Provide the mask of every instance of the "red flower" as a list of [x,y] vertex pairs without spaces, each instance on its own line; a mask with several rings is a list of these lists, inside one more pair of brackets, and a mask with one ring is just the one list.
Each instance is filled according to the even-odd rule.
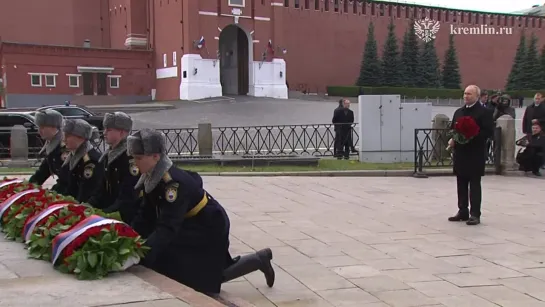
[[480,131],[480,128],[473,118],[470,116],[464,116],[459,118],[456,122],[454,126],[454,130],[458,133],[462,135],[466,140],[469,140],[478,135]]

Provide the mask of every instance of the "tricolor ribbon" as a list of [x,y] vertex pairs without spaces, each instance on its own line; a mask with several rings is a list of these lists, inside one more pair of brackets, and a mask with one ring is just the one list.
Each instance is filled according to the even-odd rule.
[[[29,190],[23,191],[13,195],[1,203],[0,204],[0,219],[4,214],[13,204],[26,195],[40,192],[40,190],[38,189],[33,189]],[[0,221],[0,226],[1,224],[1,219]]]
[[49,216],[55,212],[69,205],[71,205],[71,203],[68,203],[64,204],[59,204],[53,205],[49,207],[42,211],[38,214],[29,219],[25,225],[23,231],[23,235],[25,242],[29,240],[36,227],[37,224],[45,218]]
[[89,229],[94,227],[106,225],[111,224],[122,223],[122,222],[115,220],[101,217],[97,215],[93,215],[81,221],[69,231],[66,231],[58,235],[53,239],[52,246],[52,263],[55,264],[65,248],[72,242]]
[[12,184],[22,183],[23,181],[24,180],[16,179],[14,180],[7,181],[0,183],[0,188],[3,188]]

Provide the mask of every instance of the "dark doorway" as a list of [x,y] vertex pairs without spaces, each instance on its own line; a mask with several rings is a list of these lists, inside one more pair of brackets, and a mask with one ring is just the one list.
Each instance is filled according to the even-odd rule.
[[243,29],[236,25],[229,25],[222,30],[219,39],[220,65],[220,80],[224,95],[247,95],[249,91],[249,68],[250,48],[248,36]]
[[92,73],[82,73],[83,84],[83,95],[94,95],[94,74]]
[[97,73],[97,95],[107,95],[107,74],[103,73]]

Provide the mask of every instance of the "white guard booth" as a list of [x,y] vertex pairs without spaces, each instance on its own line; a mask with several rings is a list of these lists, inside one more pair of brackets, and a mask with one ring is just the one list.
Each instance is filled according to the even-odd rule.
[[429,129],[432,125],[432,103],[401,103],[400,95],[360,95],[358,98],[359,120],[359,158],[361,162],[380,163],[407,162],[414,162],[414,139],[415,129]]

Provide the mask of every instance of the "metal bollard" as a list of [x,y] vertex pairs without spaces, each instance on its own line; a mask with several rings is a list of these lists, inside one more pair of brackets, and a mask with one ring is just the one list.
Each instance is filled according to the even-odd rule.
[[415,178],[428,178],[428,174],[427,176],[423,171],[423,166],[424,152],[422,148],[420,148],[418,152],[417,163],[417,168],[413,176]]

